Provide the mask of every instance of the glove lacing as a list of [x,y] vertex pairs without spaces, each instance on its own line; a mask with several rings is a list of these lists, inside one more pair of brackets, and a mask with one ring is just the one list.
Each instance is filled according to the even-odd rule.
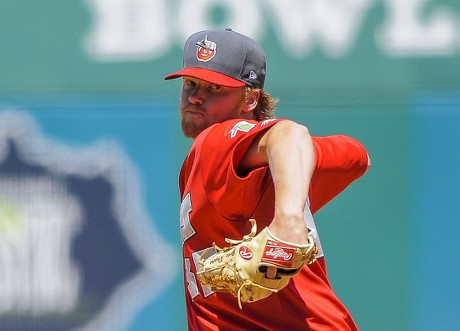
[[241,286],[239,288],[237,292],[238,304],[238,305],[241,311],[242,309],[241,292],[243,288],[244,287],[251,286],[255,286],[260,288],[266,290],[270,291],[274,293],[278,292],[278,290],[276,289],[269,288],[259,284],[255,283],[248,279],[249,280],[245,280]]

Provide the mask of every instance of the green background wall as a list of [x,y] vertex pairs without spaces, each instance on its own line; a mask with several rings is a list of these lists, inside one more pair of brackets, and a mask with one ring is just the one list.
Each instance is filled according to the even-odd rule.
[[[179,202],[176,175],[191,142],[181,136],[176,105],[181,81],[164,82],[163,76],[181,66],[181,49],[186,36],[198,29],[213,27],[228,27],[250,34],[265,47],[268,61],[267,90],[280,99],[277,117],[288,117],[307,125],[314,135],[347,134],[358,138],[368,148],[373,164],[371,171],[323,209],[316,216],[327,258],[330,277],[336,291],[350,309],[362,330],[455,330],[459,324],[458,241],[448,237],[458,231],[458,172],[448,170],[457,168],[460,152],[456,128],[446,129],[447,124],[458,123],[460,103],[460,10],[458,0],[357,0],[327,1],[305,0],[288,1],[236,0],[141,0],[31,1],[0,1],[0,112],[19,110],[30,115],[44,135],[65,144],[87,146],[101,139],[115,140],[123,147],[128,158],[139,171],[143,192],[141,199],[158,234],[179,254],[178,208]],[[133,311],[126,311],[126,330],[156,330],[159,324],[164,331],[186,328],[181,275],[178,270],[170,284]],[[163,263],[182,263],[178,260]]]

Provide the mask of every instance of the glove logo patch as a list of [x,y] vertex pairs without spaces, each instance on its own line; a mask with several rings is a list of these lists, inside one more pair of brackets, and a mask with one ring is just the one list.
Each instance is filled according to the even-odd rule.
[[239,250],[239,255],[245,260],[251,260],[253,257],[253,253],[249,248],[245,246],[241,246]]
[[267,262],[275,264],[279,266],[288,267],[292,267],[293,259],[295,255],[296,249],[295,247],[270,240],[269,239],[266,243],[261,260],[264,262]]

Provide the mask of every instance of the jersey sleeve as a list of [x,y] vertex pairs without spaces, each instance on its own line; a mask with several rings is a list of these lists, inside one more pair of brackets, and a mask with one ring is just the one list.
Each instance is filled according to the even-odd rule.
[[324,137],[313,137],[313,141],[316,155],[316,168],[312,177],[309,193],[310,201],[310,208],[313,213],[317,211],[348,187],[352,183],[364,174],[368,166],[368,156],[367,151],[361,143],[352,137],[341,135],[335,135]]
[[[208,201],[218,213],[230,220],[244,220],[252,215],[269,186],[273,184],[268,166],[263,167],[253,170],[244,176],[236,172],[236,168],[255,138],[261,133],[269,129],[281,120],[271,120],[260,122],[249,120],[236,119],[214,125],[203,132],[197,137],[182,168],[179,182],[182,194],[191,171],[199,171],[200,183]],[[340,135],[323,137],[312,137],[316,156],[316,167],[312,177],[309,191],[310,207],[313,213],[317,211],[340,193],[354,181],[363,175],[367,168],[368,164],[367,152],[363,145],[351,137]]]
[[273,126],[279,120],[269,120],[261,122],[238,119],[224,122],[214,126],[208,133],[202,144],[201,154],[201,160],[206,160],[200,167],[205,191],[211,204],[226,218],[235,220],[246,219],[252,214],[267,187],[272,182],[268,166],[256,169],[243,176],[237,175],[236,168],[240,161],[247,151],[253,140],[261,133]]

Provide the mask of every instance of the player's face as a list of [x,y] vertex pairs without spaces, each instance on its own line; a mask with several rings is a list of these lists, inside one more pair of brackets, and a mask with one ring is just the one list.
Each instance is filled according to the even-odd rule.
[[224,121],[229,119],[240,118],[244,112],[245,108],[244,95],[244,87],[238,88],[234,88],[224,87],[195,78],[184,76],[180,102],[180,111],[182,124],[182,128],[184,135],[193,139],[201,132],[208,127],[216,123]]

